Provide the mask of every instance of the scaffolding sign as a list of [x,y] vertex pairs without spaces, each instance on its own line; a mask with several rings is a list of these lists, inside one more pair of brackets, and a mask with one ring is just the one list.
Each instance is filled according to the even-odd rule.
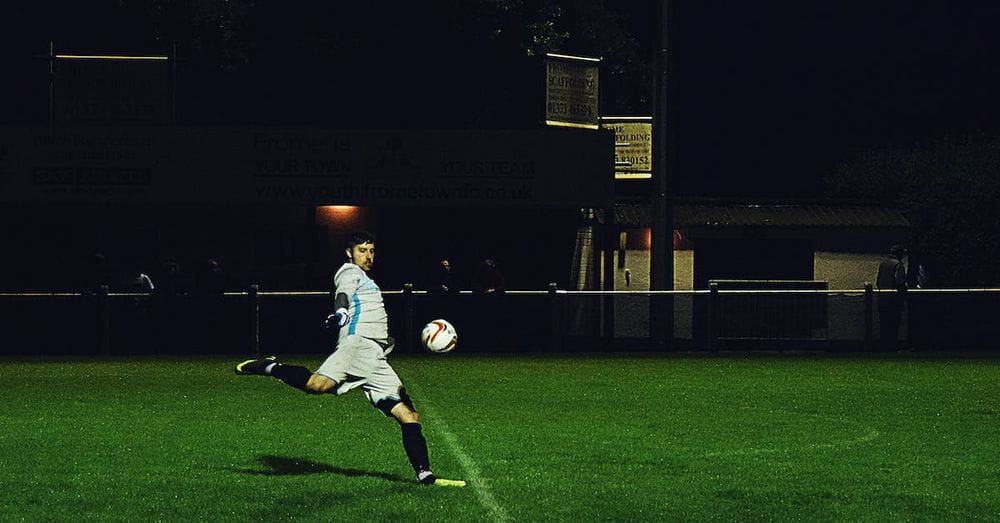
[[652,116],[614,116],[601,118],[601,128],[612,130],[615,134],[615,179],[650,179],[652,175],[652,159],[653,155],[652,138]]
[[600,129],[599,88],[599,73],[600,59],[556,54],[546,54],[545,123],[550,126]]

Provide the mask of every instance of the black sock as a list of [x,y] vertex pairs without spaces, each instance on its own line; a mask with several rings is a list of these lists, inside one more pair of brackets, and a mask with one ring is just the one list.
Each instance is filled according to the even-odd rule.
[[313,373],[308,369],[304,367],[278,363],[271,370],[270,375],[295,388],[306,391],[306,384]]
[[403,445],[407,455],[415,472],[419,472],[423,470],[430,470],[427,446],[426,441],[422,433],[421,425],[418,423],[401,423]]

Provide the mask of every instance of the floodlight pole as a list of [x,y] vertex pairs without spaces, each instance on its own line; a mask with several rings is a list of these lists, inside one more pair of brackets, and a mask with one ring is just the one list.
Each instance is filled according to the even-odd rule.
[[49,123],[53,125],[55,111],[54,107],[55,103],[55,69],[54,64],[55,62],[54,41],[49,40],[48,66],[49,84]]
[[[653,99],[654,103],[652,180],[653,190],[651,205],[651,245],[650,288],[654,290],[673,290],[674,271],[673,264],[673,203],[669,179],[677,179],[675,167],[676,162],[675,129],[675,105],[671,91],[673,57],[671,51],[672,32],[670,28],[673,1],[668,0],[654,0],[656,9],[657,37],[655,44]],[[655,296],[650,303],[650,334],[658,348],[668,349],[674,338],[673,296]]]
[[177,43],[175,40],[172,44],[170,58],[170,87],[171,104],[170,125],[176,125],[176,107],[177,73]]

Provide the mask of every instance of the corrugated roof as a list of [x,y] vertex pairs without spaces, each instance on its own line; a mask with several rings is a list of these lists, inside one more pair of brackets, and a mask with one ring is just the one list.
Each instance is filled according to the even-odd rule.
[[[911,225],[900,210],[854,204],[802,203],[780,204],[727,203],[711,202],[707,203],[677,203],[674,207],[674,227],[703,227],[766,226],[789,227],[860,227],[907,228]],[[644,204],[615,204],[616,222],[621,225],[647,226],[651,223],[649,206]]]

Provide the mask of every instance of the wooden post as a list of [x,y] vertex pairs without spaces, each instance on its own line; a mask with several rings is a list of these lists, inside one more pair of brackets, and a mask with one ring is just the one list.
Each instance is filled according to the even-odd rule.
[[99,324],[99,331],[101,354],[106,357],[110,357],[111,353],[110,332],[110,314],[109,289],[109,285],[100,285],[98,292]]
[[550,314],[550,342],[553,352],[562,352],[562,331],[563,327],[560,321],[560,315],[558,307],[557,283],[549,283],[548,294]]
[[404,352],[409,352],[413,347],[412,340],[419,335],[415,332],[414,317],[414,306],[413,283],[406,283],[403,287],[403,334],[401,340],[397,340]]
[[719,316],[719,292],[718,283],[710,282],[709,305],[709,310],[706,333],[706,345],[709,351],[713,352],[717,351],[716,329],[718,328]]
[[259,334],[260,327],[259,320],[259,284],[250,284],[248,294],[250,306],[251,318],[251,334],[252,354],[258,358],[261,356]]

